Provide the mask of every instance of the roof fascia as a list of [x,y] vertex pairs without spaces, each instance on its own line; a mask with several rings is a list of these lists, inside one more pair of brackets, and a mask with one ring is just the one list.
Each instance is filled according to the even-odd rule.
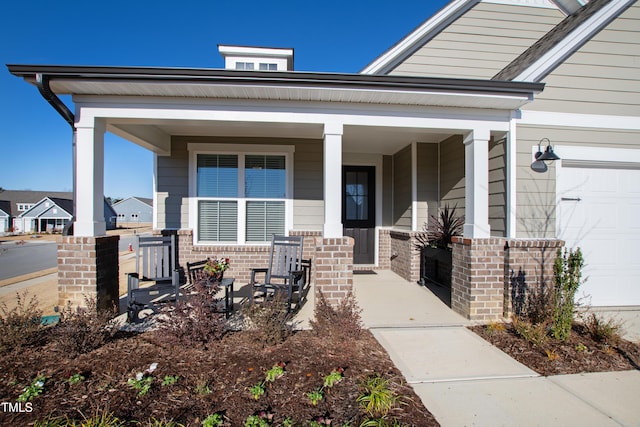
[[596,34],[609,24],[625,10],[633,4],[637,0],[612,0],[601,8],[601,9],[579,26],[527,68],[511,80],[516,81],[522,81],[539,82],[571,55],[591,39]]
[[453,0],[438,12],[368,65],[359,73],[364,74],[387,74],[400,63],[447,27],[474,6],[482,0]]
[[55,202],[48,197],[45,197],[39,201],[32,206],[32,207],[18,215],[19,218],[28,216],[26,214],[35,209],[47,200],[52,203],[55,204]]
[[269,72],[205,69],[145,67],[107,67],[7,64],[11,73],[28,81],[32,80],[36,73],[47,74],[52,83],[56,80],[80,81],[84,80],[107,81],[122,83],[151,82],[176,83],[193,83],[279,86],[294,87],[309,87],[333,89],[345,88],[374,90],[411,91],[422,90],[427,91],[465,92],[518,94],[542,91],[544,85],[528,82],[511,82],[491,80],[425,77],[389,76],[327,73],[289,72]]

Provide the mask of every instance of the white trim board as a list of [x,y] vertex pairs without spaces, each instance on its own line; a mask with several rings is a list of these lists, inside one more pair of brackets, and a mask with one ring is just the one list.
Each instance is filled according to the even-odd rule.
[[621,116],[605,115],[583,114],[555,112],[531,111],[521,111],[521,117],[517,120],[517,124],[569,127],[598,128],[607,129],[630,130],[640,130],[640,119],[636,116]]

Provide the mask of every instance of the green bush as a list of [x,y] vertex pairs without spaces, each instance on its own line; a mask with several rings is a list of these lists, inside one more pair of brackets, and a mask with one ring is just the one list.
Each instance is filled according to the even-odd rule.
[[554,287],[553,310],[551,330],[553,337],[561,341],[566,341],[570,336],[575,306],[575,295],[581,282],[581,270],[584,264],[583,256],[579,248],[574,251],[565,249],[564,251],[559,249],[557,253],[557,257],[554,264]]

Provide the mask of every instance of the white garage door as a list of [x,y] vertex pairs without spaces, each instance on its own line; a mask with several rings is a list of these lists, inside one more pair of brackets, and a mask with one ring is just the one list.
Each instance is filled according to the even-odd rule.
[[558,213],[558,237],[566,241],[567,247],[581,247],[585,258],[585,267],[582,275],[586,280],[579,290],[578,295],[583,297],[594,306],[613,306],[640,305],[640,169],[628,168],[581,166],[575,165],[564,166],[559,170],[557,186],[559,200]]

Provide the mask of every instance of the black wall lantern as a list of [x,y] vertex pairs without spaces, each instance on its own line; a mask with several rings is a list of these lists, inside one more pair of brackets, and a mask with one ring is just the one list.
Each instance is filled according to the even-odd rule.
[[[548,138],[544,138],[539,141],[538,150],[535,154],[535,161],[531,165],[531,169],[537,172],[542,173],[547,172],[548,168],[546,161],[552,161],[561,159],[554,152],[550,141]],[[543,153],[541,146],[544,141],[548,142],[547,143],[547,147]]]

